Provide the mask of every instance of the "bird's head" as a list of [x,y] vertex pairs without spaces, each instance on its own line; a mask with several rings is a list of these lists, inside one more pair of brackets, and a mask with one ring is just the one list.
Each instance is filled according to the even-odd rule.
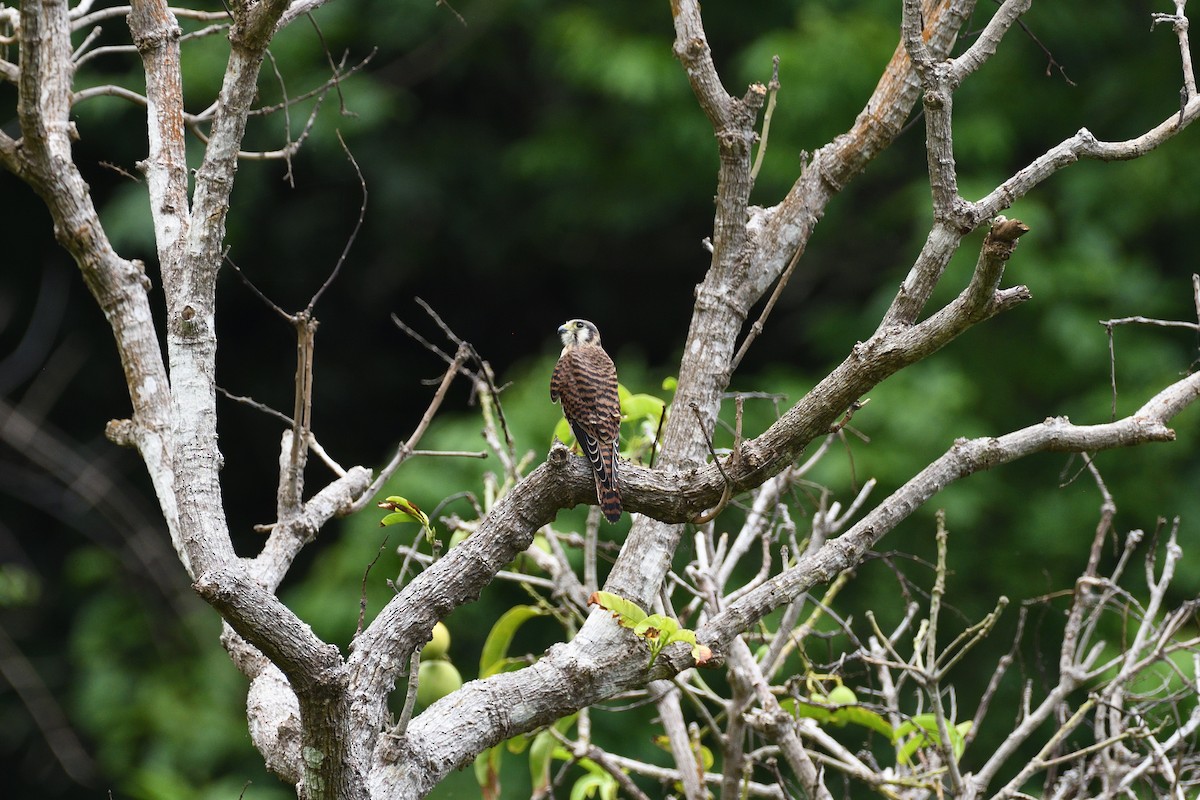
[[595,345],[600,345],[600,335],[595,325],[589,321],[580,319],[571,319],[559,327],[558,332],[564,347],[571,347],[584,344]]

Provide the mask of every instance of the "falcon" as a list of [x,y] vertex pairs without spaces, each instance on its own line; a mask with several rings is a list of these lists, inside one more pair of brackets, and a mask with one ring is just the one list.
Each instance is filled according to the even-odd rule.
[[601,346],[600,335],[595,325],[587,320],[571,319],[557,329],[564,348],[551,376],[550,397],[553,402],[561,402],[563,412],[593,470],[599,506],[609,523],[616,522],[622,513],[616,454],[621,417],[615,365]]

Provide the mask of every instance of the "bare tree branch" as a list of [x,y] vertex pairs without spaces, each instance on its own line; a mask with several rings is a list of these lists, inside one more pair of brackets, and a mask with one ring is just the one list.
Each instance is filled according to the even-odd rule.
[[793,567],[723,611],[704,627],[704,638],[717,650],[752,622],[814,585],[830,581],[837,573],[859,562],[867,551],[892,528],[949,483],[983,469],[987,469],[1039,452],[1092,452],[1150,442],[1174,440],[1174,433],[1166,423],[1200,396],[1200,372],[1176,382],[1156,395],[1134,414],[1113,423],[1085,426],[1074,425],[1064,418],[1051,418],[1040,424],[995,438],[956,441],[954,446],[893,494],[839,538],[831,541],[817,553],[802,559]]

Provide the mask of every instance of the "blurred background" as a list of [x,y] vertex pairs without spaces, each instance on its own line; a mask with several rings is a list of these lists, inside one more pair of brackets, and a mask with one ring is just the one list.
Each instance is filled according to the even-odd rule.
[[[713,135],[673,54],[669,3],[612,2],[337,0],[279,34],[270,52],[293,98],[328,81],[329,61],[370,62],[327,94],[303,149],[287,164],[250,160],[240,166],[228,226],[230,257],[265,295],[286,310],[301,310],[334,268],[359,216],[363,187],[337,136],[354,156],[368,192],[364,223],[337,278],[317,306],[313,431],[340,464],[381,466],[421,418],[443,364],[390,322],[392,312],[439,344],[445,339],[413,299],[423,298],[494,366],[519,451],[543,456],[560,413],[546,393],[561,321],[578,316],[596,321],[627,388],[660,396],[679,359],[712,220],[717,160]],[[0,755],[9,797],[284,798],[293,792],[266,773],[245,729],[244,681],[217,644],[218,618],[193,595],[171,549],[139,458],[104,439],[104,423],[130,411],[108,325],[60,248],[41,202],[19,179],[1,173],[5,267],[0,273],[0,666]],[[1009,211],[1029,225],[1004,281],[1029,285],[1035,299],[881,385],[814,477],[844,504],[873,476],[880,500],[961,436],[997,435],[1062,414],[1081,424],[1111,419],[1110,342],[1099,321],[1133,315],[1195,321],[1190,275],[1200,270],[1194,242],[1200,204],[1200,134],[1191,129],[1149,157],[1125,164],[1077,163]],[[956,146],[962,194],[973,199],[1082,126],[1105,139],[1132,137],[1179,108],[1179,46],[1167,26],[1150,32],[1150,15],[1171,3],[1038,3],[994,59],[955,96]],[[1069,588],[1085,562],[1101,499],[1078,459],[1046,454],[953,485],[880,544],[917,557],[868,562],[840,600],[848,617],[874,607],[883,624],[898,618],[901,597],[932,585],[933,511],[944,507],[951,535],[949,597],[959,627],[979,619],[1003,593],[1015,602]],[[871,332],[920,247],[931,219],[921,119],[830,205],[786,291],[730,389],[778,394],[785,409]],[[771,56],[779,55],[781,90],[754,202],[776,204],[797,176],[804,156],[852,124],[898,42],[899,4],[845,0],[717,2],[703,8],[716,63],[732,94],[771,77]],[[1117,529],[1155,531],[1178,515],[1185,557],[1174,585],[1175,601],[1200,594],[1200,411],[1177,418],[1178,442],[1097,456],[1118,507]],[[386,602],[408,531],[381,530],[371,509],[329,526],[299,560],[281,594],[325,638],[345,647],[355,630],[363,569],[385,547],[368,581],[369,614]],[[143,109],[105,97],[77,105],[77,158],[119,253],[145,260],[161,304],[146,195],[135,165],[147,153]],[[220,277],[218,382],[225,390],[291,413],[295,335],[227,268]],[[280,423],[249,406],[218,400],[228,521],[240,552],[253,555],[263,540],[251,526],[273,521]],[[1198,338],[1189,330],[1123,325],[1113,335],[1119,416],[1196,366]],[[412,459],[391,487],[429,510],[459,491],[480,492],[489,461]],[[504,608],[529,597],[506,585],[450,616],[451,657],[469,680],[485,633]],[[1022,678],[1042,682],[1056,662],[1056,607],[1036,607],[1004,696],[1015,707]],[[226,43],[221,37],[184,42],[185,100],[193,113],[208,107],[218,90]],[[478,412],[464,383],[456,385],[422,447],[483,449]],[[958,668],[959,701],[968,716],[998,656],[1012,646],[1017,614],[1009,613],[986,645]],[[252,121],[246,148],[276,149],[302,131],[313,101]],[[135,54],[90,60],[76,84],[144,86]],[[597,711],[597,740],[619,725],[631,753],[667,765],[653,744],[650,712],[638,712],[645,737],[628,737],[629,719]],[[966,283],[983,234],[974,235],[956,259],[933,302],[951,299]],[[540,622],[521,629],[520,649],[538,654],[563,632]],[[775,403],[750,401],[746,432],[758,434],[776,417]],[[528,796],[529,776],[514,761],[505,767],[506,796]],[[795,495],[789,506],[802,533],[821,491]],[[261,105],[278,104],[285,94],[269,65],[261,78]],[[15,133],[15,92],[0,85],[0,126]],[[469,769],[444,786],[440,797],[477,796]],[[121,20],[111,21],[96,45],[127,43]],[[957,50],[988,20],[994,4],[982,2]],[[316,463],[307,472],[311,492],[333,477]],[[834,661],[847,641],[834,637],[815,661]],[[579,508],[558,517],[563,530],[583,523]],[[736,509],[718,521],[718,531],[737,529]],[[994,714],[1000,736],[1011,721],[1007,710]],[[619,542],[628,521],[604,533]],[[980,756],[996,743],[981,733]]]

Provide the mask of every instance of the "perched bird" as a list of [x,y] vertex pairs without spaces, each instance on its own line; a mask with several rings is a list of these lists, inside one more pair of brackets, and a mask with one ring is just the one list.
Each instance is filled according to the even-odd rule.
[[601,345],[600,335],[595,325],[587,320],[572,319],[560,326],[558,332],[564,346],[551,378],[550,397],[553,402],[561,402],[563,412],[594,472],[599,506],[608,522],[617,522],[622,512],[616,455],[620,424],[620,404],[615,366]]

